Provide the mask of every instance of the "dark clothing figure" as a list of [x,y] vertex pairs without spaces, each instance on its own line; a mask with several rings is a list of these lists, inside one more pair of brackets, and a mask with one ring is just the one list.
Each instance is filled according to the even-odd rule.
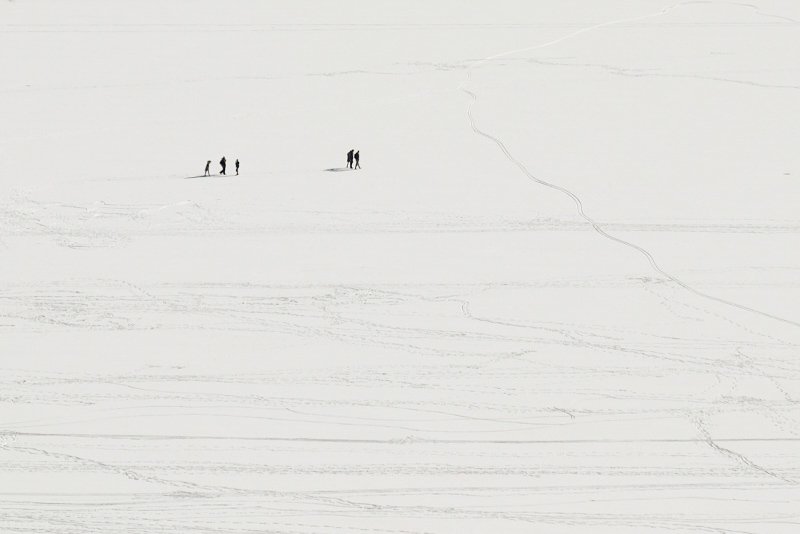
[[223,156],[219,163],[221,165],[221,169],[220,173],[221,175],[225,175],[226,173],[226,158]]
[[208,160],[205,167],[204,176],[210,176],[210,166],[211,162],[212,161]]
[[359,151],[356,151],[354,155],[355,165],[355,169],[359,169],[360,167],[360,162],[359,164],[360,156]]
[[239,168],[240,164],[238,159],[236,159],[235,162],[236,175],[239,175]]
[[354,150],[351,149],[347,154],[347,167],[352,169],[353,168]]

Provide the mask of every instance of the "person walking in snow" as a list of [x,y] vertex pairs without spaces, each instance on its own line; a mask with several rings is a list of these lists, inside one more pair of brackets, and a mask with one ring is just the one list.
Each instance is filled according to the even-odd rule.
[[208,160],[205,167],[204,176],[210,176],[210,168],[211,160]]
[[222,175],[226,175],[226,158],[223,156],[220,161],[219,164],[221,165],[221,169],[220,174]]
[[352,169],[353,167],[354,151],[352,148],[347,154],[347,167]]
[[355,165],[355,169],[359,169],[360,167],[360,162],[359,164],[360,156],[359,151],[356,151],[354,155]]
[[239,168],[240,164],[238,159],[235,160],[235,165],[236,175],[239,175]]

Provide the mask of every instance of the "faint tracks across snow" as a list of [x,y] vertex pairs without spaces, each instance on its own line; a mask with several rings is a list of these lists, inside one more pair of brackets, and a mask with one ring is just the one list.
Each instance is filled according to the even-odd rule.
[[560,192],[573,201],[581,218],[591,225],[594,231],[604,238],[634,250],[644,257],[655,271],[673,283],[696,296],[747,312],[795,326],[800,327],[800,322],[756,309],[746,305],[713,295],[693,287],[662,268],[651,253],[640,245],[615,236],[604,229],[602,225],[586,213],[582,199],[577,194],[562,186],[540,178],[530,171],[524,163],[515,157],[501,139],[479,127],[475,118],[474,109],[478,99],[477,94],[467,88],[472,79],[472,73],[475,68],[491,61],[516,54],[550,47],[588,32],[607,27],[663,16],[677,8],[690,2],[680,2],[666,7],[654,13],[611,21],[590,26],[574,31],[556,39],[540,44],[499,53],[487,57],[476,62],[467,69],[466,78],[458,88],[472,99],[467,109],[467,113],[472,130],[477,134],[493,142],[503,153],[508,160],[512,163],[529,179],[541,185]]

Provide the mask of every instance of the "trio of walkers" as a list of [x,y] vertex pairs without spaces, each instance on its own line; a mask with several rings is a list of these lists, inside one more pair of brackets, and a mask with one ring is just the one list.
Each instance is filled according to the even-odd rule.
[[[347,167],[351,169],[360,169],[360,162],[359,164],[360,156],[359,151],[352,149],[347,153]],[[353,163],[355,162],[355,168]]]
[[[227,159],[223,156],[219,163],[221,167],[220,174],[222,175],[226,175]],[[205,169],[204,176],[210,176],[210,170],[211,160],[208,160],[206,164]],[[235,167],[236,175],[239,175],[239,171],[240,163],[237,158],[235,161]]]

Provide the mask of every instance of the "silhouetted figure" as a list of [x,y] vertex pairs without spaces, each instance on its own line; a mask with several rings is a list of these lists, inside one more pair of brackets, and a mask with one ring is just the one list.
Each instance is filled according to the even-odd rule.
[[239,168],[240,164],[238,159],[235,160],[235,165],[236,175],[239,175]]
[[219,163],[221,165],[221,169],[220,174],[222,175],[226,175],[226,158],[223,156]]
[[352,169],[353,167],[354,151],[352,148],[347,154],[347,167]]
[[211,160],[208,160],[205,167],[204,176],[210,176],[210,168]]
[[360,162],[359,164],[360,156],[359,151],[356,151],[354,155],[355,165],[355,169],[359,169],[360,167]]

